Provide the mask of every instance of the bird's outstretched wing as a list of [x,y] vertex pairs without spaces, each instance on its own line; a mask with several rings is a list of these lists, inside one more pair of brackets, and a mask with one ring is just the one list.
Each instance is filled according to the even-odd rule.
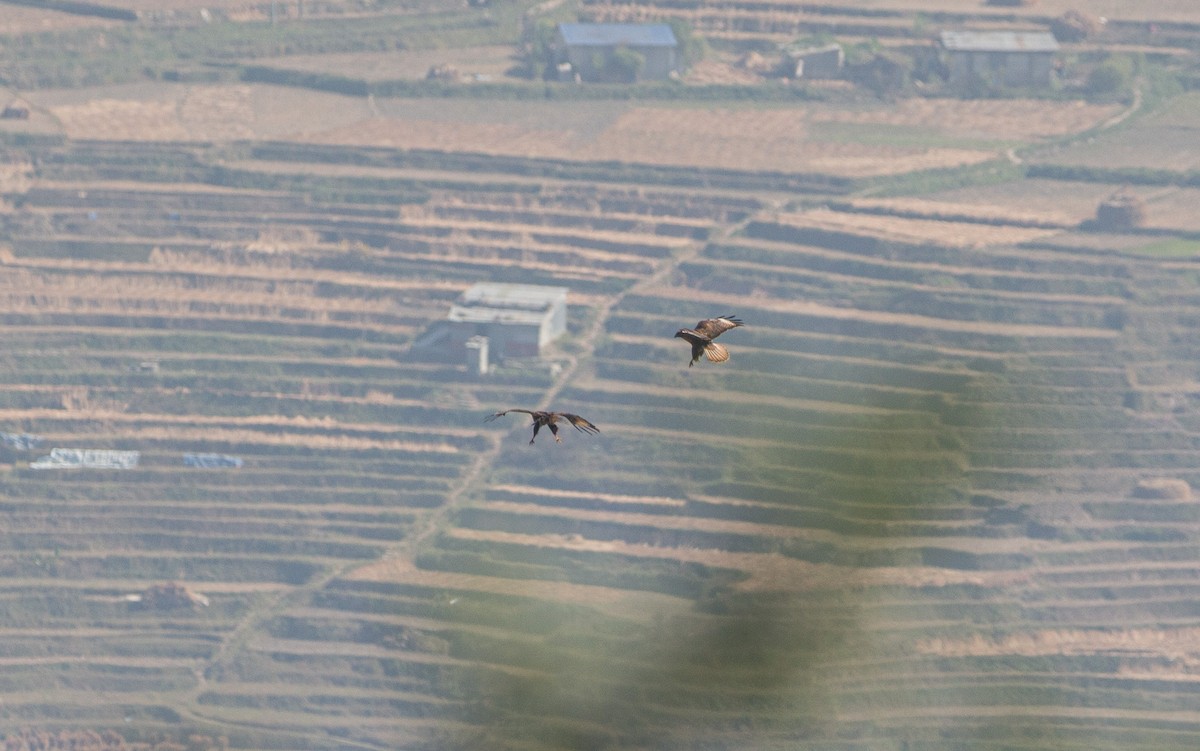
[[744,322],[740,319],[732,315],[700,320],[695,327],[695,331],[713,340],[722,333],[733,328],[743,326]]
[[582,432],[594,434],[600,432],[598,427],[579,415],[568,413],[555,413],[566,419],[578,430]]
[[715,363],[722,363],[728,361],[730,356],[728,349],[721,344],[713,342],[704,347],[703,352],[708,361]]
[[525,413],[533,416],[534,412],[526,409],[515,408],[497,412],[484,418],[484,422],[490,422],[511,412]]

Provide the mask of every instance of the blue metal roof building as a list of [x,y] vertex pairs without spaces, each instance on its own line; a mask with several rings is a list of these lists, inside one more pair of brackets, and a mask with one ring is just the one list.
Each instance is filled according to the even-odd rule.
[[670,26],[665,24],[581,23],[564,23],[559,26],[562,38],[567,45],[576,46],[615,46],[622,45],[632,47],[677,47],[677,41]]
[[617,49],[625,49],[638,53],[645,60],[639,75],[641,79],[661,80],[671,77],[678,69],[678,42],[670,26],[666,24],[578,23],[565,23],[558,26],[558,61],[560,69],[567,77],[577,76],[582,81],[606,80],[606,66]]

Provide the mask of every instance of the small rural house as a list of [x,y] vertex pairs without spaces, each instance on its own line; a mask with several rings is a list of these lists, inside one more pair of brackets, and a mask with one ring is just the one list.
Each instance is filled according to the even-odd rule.
[[1060,46],[1050,32],[990,31],[942,31],[940,40],[949,73],[949,84],[955,88],[964,88],[976,80],[982,80],[995,84],[1017,87],[1038,87],[1050,85],[1054,68],[1054,57]]
[[639,74],[639,79],[654,80],[665,80],[678,70],[679,62],[678,42],[670,26],[662,23],[640,24],[618,23],[563,23],[558,26],[557,39],[557,60],[560,70],[565,70],[585,81],[605,80],[606,68],[618,50],[629,50],[641,56],[644,62]]
[[466,352],[467,361],[482,372],[487,372],[489,356],[502,359],[539,357],[546,346],[566,331],[568,289],[564,287],[501,283],[478,283],[466,290],[452,306],[443,324],[444,336],[440,342],[451,352]]

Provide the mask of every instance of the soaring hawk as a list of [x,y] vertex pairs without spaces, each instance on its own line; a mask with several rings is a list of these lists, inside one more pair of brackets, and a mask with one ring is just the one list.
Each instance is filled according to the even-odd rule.
[[558,423],[559,418],[565,419],[579,431],[593,434],[599,432],[599,428],[579,415],[562,412],[534,411],[523,409],[509,409],[492,414],[485,418],[485,422],[490,422],[511,412],[517,412],[531,414],[532,420],[533,436],[529,443],[533,444],[540,427],[547,426],[553,435],[556,442],[561,442],[561,438],[558,434]]
[[682,338],[692,345],[690,367],[696,363],[703,354],[710,362],[721,363],[729,360],[729,351],[723,346],[712,341],[718,336],[724,332],[737,327],[744,326],[743,321],[732,315],[722,317],[712,318],[699,321],[694,329],[682,328],[676,332],[675,337]]

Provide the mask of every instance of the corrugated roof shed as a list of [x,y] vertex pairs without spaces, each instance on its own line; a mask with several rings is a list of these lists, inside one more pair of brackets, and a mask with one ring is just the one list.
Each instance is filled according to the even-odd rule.
[[580,23],[564,23],[559,25],[564,41],[571,46],[613,46],[650,47],[657,46],[672,47],[678,44],[670,25],[664,24]]
[[521,310],[484,306],[465,306],[454,303],[447,315],[447,321],[455,323],[493,323],[516,324],[532,326],[539,326],[545,318],[545,313],[541,311]]
[[1058,42],[1050,32],[984,31],[941,31],[941,43],[945,49],[956,51],[989,52],[1056,52],[1059,48]]
[[538,325],[546,318],[546,311],[554,305],[565,305],[568,288],[559,286],[531,285],[508,283],[485,283],[476,283],[462,293],[457,302],[452,305],[447,317],[448,321],[477,323],[494,322],[534,325]]
[[568,287],[556,286],[482,282],[473,285],[462,293],[458,301],[459,305],[473,305],[534,310],[542,310],[554,303],[565,300],[568,291]]

